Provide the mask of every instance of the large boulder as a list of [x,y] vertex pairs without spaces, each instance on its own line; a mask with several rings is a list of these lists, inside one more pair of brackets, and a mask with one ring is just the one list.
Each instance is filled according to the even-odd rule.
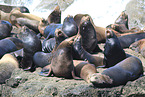
[[127,4],[125,10],[126,8],[126,13],[128,14],[129,18],[129,24],[130,28],[137,27],[138,27],[142,29],[144,28],[145,24],[145,5],[144,0],[132,0]]

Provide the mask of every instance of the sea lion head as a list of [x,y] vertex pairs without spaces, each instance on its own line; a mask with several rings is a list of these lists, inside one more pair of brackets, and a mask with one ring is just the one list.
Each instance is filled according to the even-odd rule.
[[23,6],[19,7],[21,12],[24,13],[30,13],[28,8],[24,7],[26,6]]
[[99,73],[95,73],[91,75],[90,75],[89,79],[91,83],[95,86],[97,86],[105,84],[112,84],[113,82],[113,81],[109,76]]

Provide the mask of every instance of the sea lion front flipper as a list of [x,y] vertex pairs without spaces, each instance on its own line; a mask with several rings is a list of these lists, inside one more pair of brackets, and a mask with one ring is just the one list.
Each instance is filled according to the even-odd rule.
[[52,70],[50,66],[51,65],[48,65],[44,67],[39,74],[40,76],[44,76],[47,77],[52,75]]
[[76,76],[74,70],[72,72],[72,76],[73,78],[79,80],[83,78],[81,78]]

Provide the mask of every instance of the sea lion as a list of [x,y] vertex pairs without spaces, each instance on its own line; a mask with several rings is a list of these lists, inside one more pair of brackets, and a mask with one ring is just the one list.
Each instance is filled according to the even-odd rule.
[[16,6],[8,5],[4,5],[0,4],[0,10],[1,10],[7,13],[10,13],[12,9],[13,11],[14,8],[18,8],[16,7],[20,8],[20,12],[25,13],[30,13],[28,8],[24,6]]
[[20,12],[20,8],[17,8],[13,9],[9,14],[8,12],[10,24],[11,22],[13,25],[17,25],[17,23],[16,19],[19,18],[26,18],[31,20],[40,21],[41,21],[42,18],[32,14],[28,13],[22,13]]
[[125,85],[128,81],[133,81],[140,77],[143,73],[143,68],[142,63],[140,59],[134,56],[131,56],[116,64],[115,66],[108,68],[101,73],[96,73],[94,74],[89,78],[91,83],[96,87],[112,87],[121,85]]
[[19,67],[19,64],[16,58],[13,56],[9,54],[5,54],[0,60],[0,84],[4,84],[7,78],[8,80],[10,78],[13,71],[15,69]]
[[120,42],[122,48],[129,48],[130,45],[135,42],[144,38],[145,36],[145,31],[140,31],[139,33],[129,34],[130,35],[125,35],[118,37],[119,42]]
[[97,43],[96,33],[94,28],[93,24],[92,24],[89,16],[84,17],[86,16],[82,17],[79,28],[79,34],[80,34],[82,38],[81,39],[81,43],[83,47],[86,51],[90,53],[97,52],[101,51]]
[[36,52],[33,57],[33,61],[36,66],[37,67],[41,67],[42,68],[50,64],[51,64],[52,54],[52,53]]
[[51,38],[47,40],[45,39],[42,44],[42,51],[49,53],[49,52],[53,51],[53,49],[57,48],[60,43],[68,37],[61,29],[56,29],[55,32],[54,38]]
[[61,11],[59,5],[57,5],[53,11],[54,12],[50,12],[52,13],[48,16],[47,20],[50,25],[52,23],[59,24],[61,23]]
[[96,67],[101,66],[105,65],[104,64],[104,59],[103,61],[104,57],[105,56],[101,57],[94,55],[91,54],[84,49],[81,44],[81,36],[78,34],[74,40],[73,45],[73,59],[76,59],[74,60],[79,59],[80,60],[81,59],[86,61],[90,63],[95,65]]
[[64,19],[62,27],[62,31],[69,37],[76,35],[78,32],[78,27],[76,23],[73,18],[74,17],[69,15]]
[[24,54],[22,60],[20,64],[23,69],[26,70],[32,70],[30,69],[34,67],[32,66],[33,64],[33,56],[37,51],[41,51],[42,49],[42,45],[40,39],[35,35],[37,34],[33,33],[33,31],[28,28],[29,27],[23,26],[20,33],[18,34],[18,38],[22,40],[24,44]]
[[106,32],[106,37],[107,35],[106,42],[104,48],[104,60],[106,64],[105,63],[105,67],[109,67],[113,66],[126,58],[126,56],[125,52],[121,46],[119,41],[117,37],[112,30],[107,29]]
[[78,27],[79,27],[82,17],[87,16],[91,17],[90,18],[90,20],[94,27],[96,32],[97,41],[100,43],[103,42],[104,43],[106,38],[105,33],[106,28],[97,26],[95,25],[91,16],[87,14],[76,14],[74,17],[74,21],[77,23]]
[[27,18],[19,17],[21,18],[16,18],[17,25],[19,25],[19,27],[26,26],[30,29],[32,29],[36,34],[40,33],[38,27],[38,26],[40,22],[41,21],[33,20]]
[[10,37],[0,40],[0,59],[4,54],[15,51],[19,49],[23,48],[23,42],[20,40],[16,38]]
[[141,40],[135,42],[131,44],[129,48],[136,51],[136,52],[141,53],[142,56],[145,57],[145,39],[141,39]]
[[57,29],[61,29],[62,28],[62,24],[51,24],[47,26],[44,30],[44,32],[40,33],[47,39],[51,38],[55,36],[55,30]]
[[12,28],[12,24],[9,22],[4,20],[0,20],[0,39],[3,39],[9,36],[10,36]]
[[74,66],[75,64],[75,70],[74,68],[75,72],[76,76],[77,76],[83,79],[87,82],[90,83],[90,80],[89,79],[92,74],[97,73],[96,67],[94,65],[84,61],[78,60],[73,60]]
[[[75,37],[71,37],[67,39],[66,39],[60,43],[60,44],[57,48],[53,53],[52,60],[51,59],[51,64],[47,66],[46,66],[47,68],[43,67],[45,68],[43,68],[41,73],[39,74],[45,76],[49,76],[53,74],[54,76],[66,78],[75,78],[74,73],[74,67],[72,53],[72,48],[73,38]],[[47,74],[45,74],[46,70],[49,71]],[[48,68],[49,66],[51,67],[49,68]]]

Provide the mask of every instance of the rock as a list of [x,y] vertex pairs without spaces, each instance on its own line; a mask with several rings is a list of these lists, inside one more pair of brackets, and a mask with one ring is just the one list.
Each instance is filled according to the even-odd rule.
[[125,10],[126,8],[126,13],[128,14],[129,18],[129,26],[130,28],[137,27],[142,28],[140,29],[144,28],[145,24],[145,6],[144,8],[145,5],[144,0],[132,0],[127,4]]

